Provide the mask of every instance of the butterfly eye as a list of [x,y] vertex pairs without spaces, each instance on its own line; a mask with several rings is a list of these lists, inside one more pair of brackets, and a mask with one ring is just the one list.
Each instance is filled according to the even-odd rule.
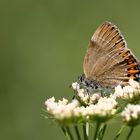
[[96,85],[95,88],[96,89],[100,88]]

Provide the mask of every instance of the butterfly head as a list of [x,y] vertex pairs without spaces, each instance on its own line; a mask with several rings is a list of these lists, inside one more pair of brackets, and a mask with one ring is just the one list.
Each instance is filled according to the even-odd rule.
[[88,89],[86,90],[92,89],[92,90],[96,89],[101,88],[101,86],[98,82],[94,80],[86,79],[84,74],[80,75],[78,78],[78,82],[81,88]]

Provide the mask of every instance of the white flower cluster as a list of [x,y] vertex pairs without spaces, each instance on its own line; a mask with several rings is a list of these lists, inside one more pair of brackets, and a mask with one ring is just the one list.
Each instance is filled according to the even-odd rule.
[[[68,100],[64,99],[61,101],[55,102],[55,98],[53,97],[49,99],[45,102],[45,104],[47,108],[47,112],[54,118],[60,121],[62,120],[63,121],[67,119],[79,122],[81,120],[81,121],[86,121],[86,120],[91,118],[93,119],[97,119],[105,117],[106,120],[110,118],[111,116],[115,114],[116,110],[115,108],[116,108],[117,103],[113,98],[109,98],[103,97],[105,98],[100,98],[97,104],[93,105],[92,103],[91,105],[84,107],[86,106],[79,106],[79,104],[77,100],[72,100],[72,102],[68,103]],[[80,119],[82,118],[82,120]]]
[[136,105],[128,104],[125,108],[123,112],[121,114],[122,118],[123,116],[123,121],[127,123],[129,125],[134,126],[138,124],[139,124],[140,118],[140,105]]
[[86,93],[88,92],[84,89],[79,87],[81,86],[76,82],[74,82],[73,84],[72,82],[72,87],[76,92],[77,90],[77,95],[80,101],[86,105],[94,104],[95,103],[100,99],[101,95],[101,93],[96,93],[92,94]]
[[140,97],[140,87],[139,83],[131,79],[129,81],[129,85],[128,85],[124,87],[121,87],[119,84],[115,89],[115,91],[114,96],[120,98],[124,99],[125,100],[130,100],[130,101],[138,99],[139,101]]
[[109,98],[103,97],[104,98],[100,98],[97,104],[88,106],[86,107],[87,115],[91,120],[98,120],[102,121],[102,122],[107,120],[111,118],[116,112],[117,103],[113,98]]
[[68,103],[68,100],[63,98],[62,102],[60,99],[58,102],[56,102],[54,97],[53,97],[49,99],[45,102],[45,104],[47,108],[47,112],[53,117],[58,120],[61,120],[71,118],[73,115],[74,109],[78,107],[79,105],[78,101],[76,100],[72,100],[72,102],[70,103]]
[[[127,86],[121,87],[120,85],[115,88],[115,93],[113,94],[109,94],[109,96],[107,97],[103,97],[102,98],[101,93],[97,93],[89,94],[86,89],[80,87],[80,85],[76,82],[72,84],[72,88],[76,91],[75,99],[74,99],[70,102],[69,103],[67,99],[61,99],[63,100],[56,101],[54,97],[53,97],[49,99],[45,102],[45,105],[47,109],[47,113],[53,118],[58,121],[63,122],[78,123],[80,122],[95,121],[99,120],[103,122],[109,119],[114,116],[117,112],[118,109],[118,113],[122,112],[121,115],[123,119],[123,121],[127,123],[127,125],[132,125],[137,124],[139,123],[140,115],[140,105],[134,105],[128,104],[130,101],[134,103],[138,102],[140,99],[140,86],[138,82],[131,80],[130,80]],[[125,107],[115,99],[119,98],[124,99],[128,105]]]

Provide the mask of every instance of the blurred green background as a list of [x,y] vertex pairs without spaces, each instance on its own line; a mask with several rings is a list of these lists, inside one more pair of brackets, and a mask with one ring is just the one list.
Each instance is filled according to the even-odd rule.
[[[139,59],[140,55],[140,27],[140,1],[136,1],[119,0],[115,1],[109,0],[104,1],[98,0],[41,0],[37,1],[29,0],[1,0],[0,3],[0,139],[3,140],[44,140],[55,139],[59,140],[66,139],[60,129],[50,121],[45,119],[40,115],[44,113],[41,108],[44,108],[44,103],[47,98],[54,96],[58,99],[64,97],[69,99],[73,96],[73,92],[68,86],[76,79],[78,75],[82,73],[82,68],[83,58],[90,38],[98,25],[107,20],[112,22],[120,28],[128,44],[128,46]],[[119,128],[120,125],[115,123],[109,126],[106,136],[106,139],[110,139]],[[137,127],[132,139],[138,140],[139,132],[139,127]]]

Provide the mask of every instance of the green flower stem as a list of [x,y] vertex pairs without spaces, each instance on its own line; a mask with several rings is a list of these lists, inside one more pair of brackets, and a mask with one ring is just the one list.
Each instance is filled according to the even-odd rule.
[[63,132],[65,136],[69,138],[69,136],[67,136],[67,133],[64,127],[61,127],[61,129]]
[[82,140],[81,139],[79,131],[78,126],[75,125],[74,127],[76,134],[78,140]]
[[85,127],[87,127],[86,124],[83,124],[83,128],[84,140],[88,140],[87,128]]
[[61,127],[62,130],[64,134],[68,139],[73,140],[74,140],[74,139],[70,130],[68,126],[64,127]]
[[102,126],[100,133],[99,131],[100,135],[99,140],[102,140],[106,130],[107,126],[107,124],[104,124],[103,127]]
[[74,139],[70,130],[68,126],[66,126],[66,130],[69,136],[70,140],[74,140]]
[[134,130],[134,127],[131,127],[129,132],[126,138],[126,140],[130,140],[129,139],[132,134]]
[[89,123],[87,121],[86,126],[86,133],[89,138]]
[[115,140],[117,140],[121,134],[121,133],[123,130],[125,126],[123,125],[118,132],[114,139]]
[[97,121],[96,124],[95,132],[93,140],[97,140],[97,138],[99,131],[101,123]]

